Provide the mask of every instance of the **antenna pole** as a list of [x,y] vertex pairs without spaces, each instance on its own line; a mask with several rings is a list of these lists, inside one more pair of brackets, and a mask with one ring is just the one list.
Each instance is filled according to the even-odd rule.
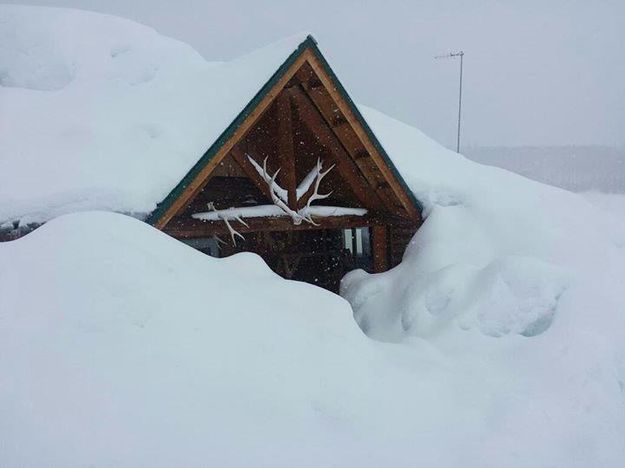
[[458,113],[457,136],[457,153],[460,153],[460,146],[461,124],[461,119],[462,99],[463,77],[463,60],[464,52],[461,51],[459,54],[460,58],[460,67],[459,90],[459,96]]
[[461,122],[462,99],[463,79],[463,63],[464,51],[459,52],[451,52],[445,55],[437,56],[436,55],[435,59],[444,59],[451,58],[460,57],[460,65],[459,88],[458,117],[457,128],[457,146],[456,150],[458,154],[460,152]]

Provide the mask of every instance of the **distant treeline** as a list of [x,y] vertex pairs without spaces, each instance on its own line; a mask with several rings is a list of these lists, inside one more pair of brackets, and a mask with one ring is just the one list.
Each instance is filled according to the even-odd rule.
[[529,178],[577,192],[590,191],[598,191],[610,193],[625,193],[625,148],[618,148],[598,146],[560,146],[556,147],[471,147],[463,148],[463,154],[476,162],[500,167],[520,174]]

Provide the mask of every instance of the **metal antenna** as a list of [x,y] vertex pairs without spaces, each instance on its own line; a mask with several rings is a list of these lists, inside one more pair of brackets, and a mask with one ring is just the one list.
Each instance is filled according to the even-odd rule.
[[460,57],[460,67],[459,90],[458,117],[457,130],[457,153],[459,153],[460,146],[461,124],[462,95],[463,79],[463,58],[464,54],[463,50],[458,52],[451,52],[445,55],[435,56],[434,59],[444,59],[451,58]]

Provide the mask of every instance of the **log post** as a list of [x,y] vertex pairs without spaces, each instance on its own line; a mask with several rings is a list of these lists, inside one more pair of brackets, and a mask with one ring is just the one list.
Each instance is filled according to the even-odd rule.
[[374,274],[388,270],[388,229],[386,225],[375,225],[371,227],[373,264],[373,268]]
[[289,97],[286,93],[282,92],[277,99],[278,138],[278,153],[284,186],[288,194],[288,206],[293,210],[297,210],[296,183],[295,156],[293,138],[291,103]]

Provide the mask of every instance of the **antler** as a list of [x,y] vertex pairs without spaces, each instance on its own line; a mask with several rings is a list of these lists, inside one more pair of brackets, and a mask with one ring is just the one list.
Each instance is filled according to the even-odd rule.
[[[214,202],[210,201],[207,205],[210,211],[216,212],[219,219],[223,220],[229,232],[234,246],[236,246],[236,237],[240,237],[241,239],[245,240],[244,236],[233,228],[229,221],[228,216],[224,216],[220,211],[215,208]],[[238,215],[231,217],[238,221],[245,226],[248,227],[250,226]]]
[[[288,192],[276,182],[274,177],[272,183],[272,178],[268,175],[266,167],[267,158],[264,159],[262,167],[252,158],[248,155],[247,156],[248,159],[257,172],[265,182],[269,186],[273,189],[273,193],[279,197],[284,203],[288,203]],[[279,168],[275,175],[276,177],[280,170]]]
[[[279,186],[275,181],[276,178],[281,169],[280,167],[270,178],[266,168],[267,157],[263,160],[263,165],[260,173],[262,177],[268,184],[272,202],[293,219],[293,224],[298,225],[306,218],[296,211],[291,209],[283,198],[279,194],[286,191]],[[258,172],[258,164],[248,155],[248,159],[253,163]]]
[[324,171],[322,169],[322,162],[320,158],[318,158],[316,166],[314,170],[316,173],[313,192],[307,201],[305,208],[300,211],[304,212],[306,221],[314,225],[319,225],[313,221],[311,216],[309,213],[309,209],[313,201],[327,198],[334,192],[332,191],[326,194],[319,194],[319,189],[321,181],[335,166],[334,164]]
[[268,185],[272,202],[284,212],[292,218],[294,225],[299,225],[303,221],[316,225],[309,212],[310,207],[312,202],[329,197],[333,193],[320,194],[319,189],[321,181],[335,166],[334,164],[324,171],[322,159],[318,157],[315,167],[309,172],[296,189],[296,195],[298,202],[309,191],[310,187],[314,184],[313,192],[302,209],[295,211],[288,206],[288,194],[286,190],[276,183],[276,178],[281,169],[280,167],[271,177],[267,171],[267,156],[263,161],[262,167],[251,157],[247,154],[247,158],[262,178]]
[[[248,155],[246,155],[250,162],[268,186],[269,192],[273,205],[277,207],[290,217],[295,225],[299,225],[304,221],[317,226],[310,213],[311,204],[315,201],[324,199],[330,196],[334,192],[332,191],[326,194],[320,194],[319,191],[321,181],[335,166],[334,164],[324,171],[322,159],[318,157],[315,167],[309,172],[296,189],[296,195],[298,202],[310,191],[311,185],[313,188],[313,192],[308,198],[305,206],[299,210],[294,210],[288,206],[288,192],[276,183],[277,176],[280,172],[280,168],[270,177],[267,171],[267,158],[264,159],[262,167],[252,158]],[[233,219],[248,227],[250,226],[242,219],[241,215],[234,213],[224,213],[231,210],[217,210],[212,201],[207,204],[210,211],[214,212],[219,220],[223,220],[230,234],[233,243],[236,247],[236,237],[246,240],[244,236],[233,228],[230,222]],[[201,215],[202,214],[198,214],[193,217]]]

